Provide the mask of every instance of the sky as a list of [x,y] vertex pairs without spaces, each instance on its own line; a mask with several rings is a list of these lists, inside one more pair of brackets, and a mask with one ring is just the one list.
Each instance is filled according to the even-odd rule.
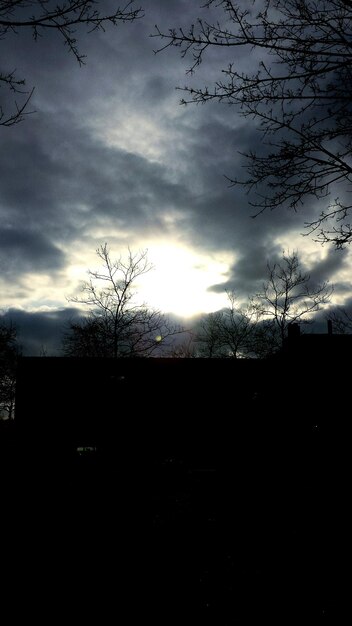
[[[27,353],[56,352],[62,328],[76,312],[70,298],[77,294],[88,269],[97,268],[96,248],[107,242],[112,256],[124,255],[128,246],[134,251],[146,248],[154,268],[137,287],[143,302],[189,321],[193,316],[214,311],[226,305],[226,289],[234,289],[240,299],[256,292],[265,279],[267,264],[280,258],[283,250],[298,250],[303,266],[316,282],[329,281],[334,285],[334,302],[341,304],[351,301],[351,264],[349,252],[323,247],[302,235],[305,220],[320,211],[313,203],[296,213],[277,210],[254,218],[243,188],[230,187],[225,176],[243,177],[243,158],[238,154],[256,147],[260,138],[253,122],[241,117],[235,108],[218,104],[180,106],[180,86],[208,83],[218,76],[229,60],[224,51],[212,52],[193,78],[185,74],[190,62],[172,48],[155,55],[162,42],[152,37],[156,24],[164,31],[170,27],[192,23],[197,15],[202,15],[201,0],[141,0],[145,16],[136,22],[78,37],[80,50],[87,55],[86,64],[81,68],[53,31],[34,42],[30,34],[14,34],[1,41],[2,64],[26,78],[27,88],[35,87],[30,107],[34,112],[21,123],[9,128],[1,127],[0,176],[0,312],[19,326]],[[235,61],[249,68],[248,55],[241,55]]]

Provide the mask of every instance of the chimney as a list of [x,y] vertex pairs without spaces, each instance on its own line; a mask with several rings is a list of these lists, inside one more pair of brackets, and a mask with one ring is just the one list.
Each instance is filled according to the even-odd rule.
[[328,335],[332,335],[333,334],[333,330],[332,321],[330,320],[327,321],[328,329]]

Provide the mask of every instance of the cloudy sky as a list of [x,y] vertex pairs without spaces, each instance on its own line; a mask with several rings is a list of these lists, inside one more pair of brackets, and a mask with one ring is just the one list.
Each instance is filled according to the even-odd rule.
[[[7,319],[13,318],[25,334],[29,352],[36,353],[40,345],[49,350],[62,325],[73,313],[69,297],[76,294],[88,268],[96,269],[96,248],[107,241],[113,255],[121,255],[129,245],[134,250],[148,248],[148,255],[155,268],[138,287],[142,298],[154,307],[185,317],[222,308],[226,301],[225,288],[235,289],[241,298],[259,288],[265,276],[267,262],[279,258],[283,249],[299,251],[305,267],[317,281],[328,280],[335,284],[334,300],[341,303],[350,297],[350,263],[348,251],[337,252],[301,236],[304,221],[319,208],[310,205],[297,214],[277,210],[252,220],[247,198],[241,188],[229,188],[225,176],[243,176],[243,161],[239,153],[258,145],[259,136],[252,122],[240,117],[235,108],[217,104],[180,106],[181,93],[174,88],[195,82],[203,84],[216,77],[229,60],[223,53],[212,53],[193,79],[185,74],[188,64],[173,48],[156,55],[152,52],[162,43],[151,37],[156,23],[162,29],[192,22],[201,13],[200,0],[143,0],[145,15],[141,20],[79,37],[80,52],[87,54],[86,64],[81,68],[53,31],[33,43],[30,33],[9,36],[0,42],[2,65],[26,78],[27,88],[36,87],[30,107],[34,112],[25,121],[11,128],[0,127],[0,246],[1,274],[0,307]],[[249,58],[238,58],[245,68]]]

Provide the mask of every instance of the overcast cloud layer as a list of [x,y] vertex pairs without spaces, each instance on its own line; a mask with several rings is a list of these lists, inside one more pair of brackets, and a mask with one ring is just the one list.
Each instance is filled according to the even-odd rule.
[[[164,246],[164,254],[175,254],[174,245],[193,254],[195,264],[205,265],[226,260],[225,269],[217,279],[210,278],[205,287],[217,294],[230,287],[242,296],[255,292],[264,280],[267,262],[279,258],[283,249],[299,249],[306,267],[316,282],[327,280],[335,283],[335,297],[341,304],[350,294],[350,265],[348,253],[324,249],[301,235],[304,221],[319,207],[305,207],[301,215],[277,211],[253,219],[243,189],[228,188],[224,175],[242,177],[244,160],[237,154],[258,145],[259,136],[253,125],[240,117],[235,109],[216,104],[199,107],[179,105],[180,93],[174,89],[190,80],[185,74],[187,62],[179,58],[175,49],[156,55],[152,52],[161,43],[149,37],[156,22],[165,30],[170,26],[191,22],[199,12],[200,0],[145,0],[145,18],[137,22],[81,38],[80,48],[87,53],[87,65],[80,69],[56,36],[45,36],[34,44],[29,34],[16,36],[0,42],[7,69],[17,68],[18,74],[26,77],[27,85],[36,87],[31,106],[36,112],[13,128],[1,128],[0,177],[0,216],[1,306],[4,311],[10,308],[14,317],[28,329],[30,320],[40,321],[42,330],[30,346],[33,353],[42,344],[52,345],[45,332],[55,323],[69,318],[71,311],[66,298],[78,285],[84,269],[94,266],[94,250],[107,240],[113,252],[122,253],[127,248]],[[224,54],[219,59],[213,54],[194,79],[203,84],[224,66]]]

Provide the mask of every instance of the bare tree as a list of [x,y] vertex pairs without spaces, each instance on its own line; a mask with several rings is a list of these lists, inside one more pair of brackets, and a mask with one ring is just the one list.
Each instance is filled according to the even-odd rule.
[[20,351],[17,342],[17,329],[12,325],[8,326],[0,323],[0,419],[13,419],[14,415],[16,379],[16,369],[17,361]]
[[251,297],[246,305],[239,308],[236,304],[236,297],[234,292],[228,292],[229,306],[223,313],[222,318],[222,339],[223,343],[229,351],[229,355],[233,358],[237,358],[245,356],[252,356],[255,352],[255,336],[261,312],[259,308]]
[[186,338],[182,341],[178,342],[172,346],[167,355],[171,358],[175,358],[179,359],[186,358],[197,358],[198,354],[197,355],[196,340],[193,332],[189,331],[185,331]]
[[160,355],[164,349],[169,351],[171,338],[182,332],[182,328],[170,322],[160,311],[151,309],[137,302],[135,286],[140,277],[150,271],[152,267],[147,258],[147,251],[132,253],[130,249],[126,259],[119,257],[116,261],[111,258],[107,243],[97,249],[97,254],[102,264],[102,270],[89,271],[89,281],[82,285],[82,296],[71,298],[70,301],[87,306],[90,311],[88,316],[78,321],[72,321],[63,342],[64,353],[69,356],[93,356],[114,357],[149,356],[156,352]]
[[[254,0],[250,2],[223,0],[206,0],[202,10],[210,9],[210,21],[199,19],[187,29],[172,28],[166,33],[157,28],[156,36],[162,38],[164,44],[158,51],[174,46],[180,50],[182,57],[191,56],[190,75],[204,61],[209,50],[226,50],[230,61],[215,84],[203,88],[186,87],[182,103],[216,101],[238,106],[244,116],[257,120],[263,138],[261,151],[252,151],[244,155],[249,176],[244,180],[232,179],[232,185],[243,184],[247,190],[256,215],[268,209],[288,207],[295,210],[310,197],[323,201],[325,205],[318,218],[306,223],[309,234],[313,233],[318,242],[332,242],[338,249],[352,241],[351,204],[348,199],[352,181],[351,151],[352,147],[352,111],[350,94],[352,85],[352,2],[348,0]],[[241,61],[235,56],[246,48],[254,70],[250,73],[241,70]]]
[[267,264],[268,278],[263,284],[261,292],[249,298],[245,305],[238,306],[234,292],[228,292],[229,307],[208,315],[201,323],[196,337],[199,346],[198,350],[199,356],[225,358],[261,358],[270,357],[281,349],[290,323],[311,323],[313,314],[329,301],[332,290],[326,282],[321,285],[313,285],[309,274],[302,272],[297,253],[284,254],[281,263]]
[[221,335],[221,312],[218,311],[207,315],[199,324],[196,334],[196,340],[199,346],[197,352],[201,358],[222,358],[226,356],[224,348],[222,344]]
[[228,292],[229,306],[223,310],[210,314],[201,322],[197,337],[200,355],[205,357],[236,358],[254,356],[256,352],[255,344],[256,332],[261,313],[260,307],[251,299],[245,307],[238,307],[236,300],[236,295],[232,292]]
[[[277,343],[277,348],[281,347],[287,334],[288,325],[292,323],[310,323],[311,315],[319,310],[324,305],[329,302],[332,290],[326,282],[320,285],[312,285],[310,275],[301,271],[299,259],[297,253],[283,254],[281,263],[268,264],[268,280],[263,284],[262,291],[257,294],[255,298],[262,318],[268,327],[262,327],[266,334],[270,331],[272,342]],[[269,327],[272,322],[272,328]]]
[[[85,55],[80,51],[76,34],[84,30],[89,33],[98,30],[104,30],[108,23],[116,27],[119,23],[132,22],[143,15],[142,8],[134,8],[134,0],[127,0],[122,6],[118,6],[111,11],[105,12],[102,0],[60,0],[56,2],[52,0],[0,0],[0,40],[4,40],[8,34],[20,35],[25,31],[31,31],[35,41],[45,33],[56,33],[76,59],[81,66],[84,62]],[[25,79],[17,77],[15,69],[0,69],[0,86],[13,93],[15,97],[12,108],[8,110],[0,105],[0,125],[11,126],[23,120],[24,116],[29,113],[27,107],[33,93],[33,88],[28,91],[25,87]]]

